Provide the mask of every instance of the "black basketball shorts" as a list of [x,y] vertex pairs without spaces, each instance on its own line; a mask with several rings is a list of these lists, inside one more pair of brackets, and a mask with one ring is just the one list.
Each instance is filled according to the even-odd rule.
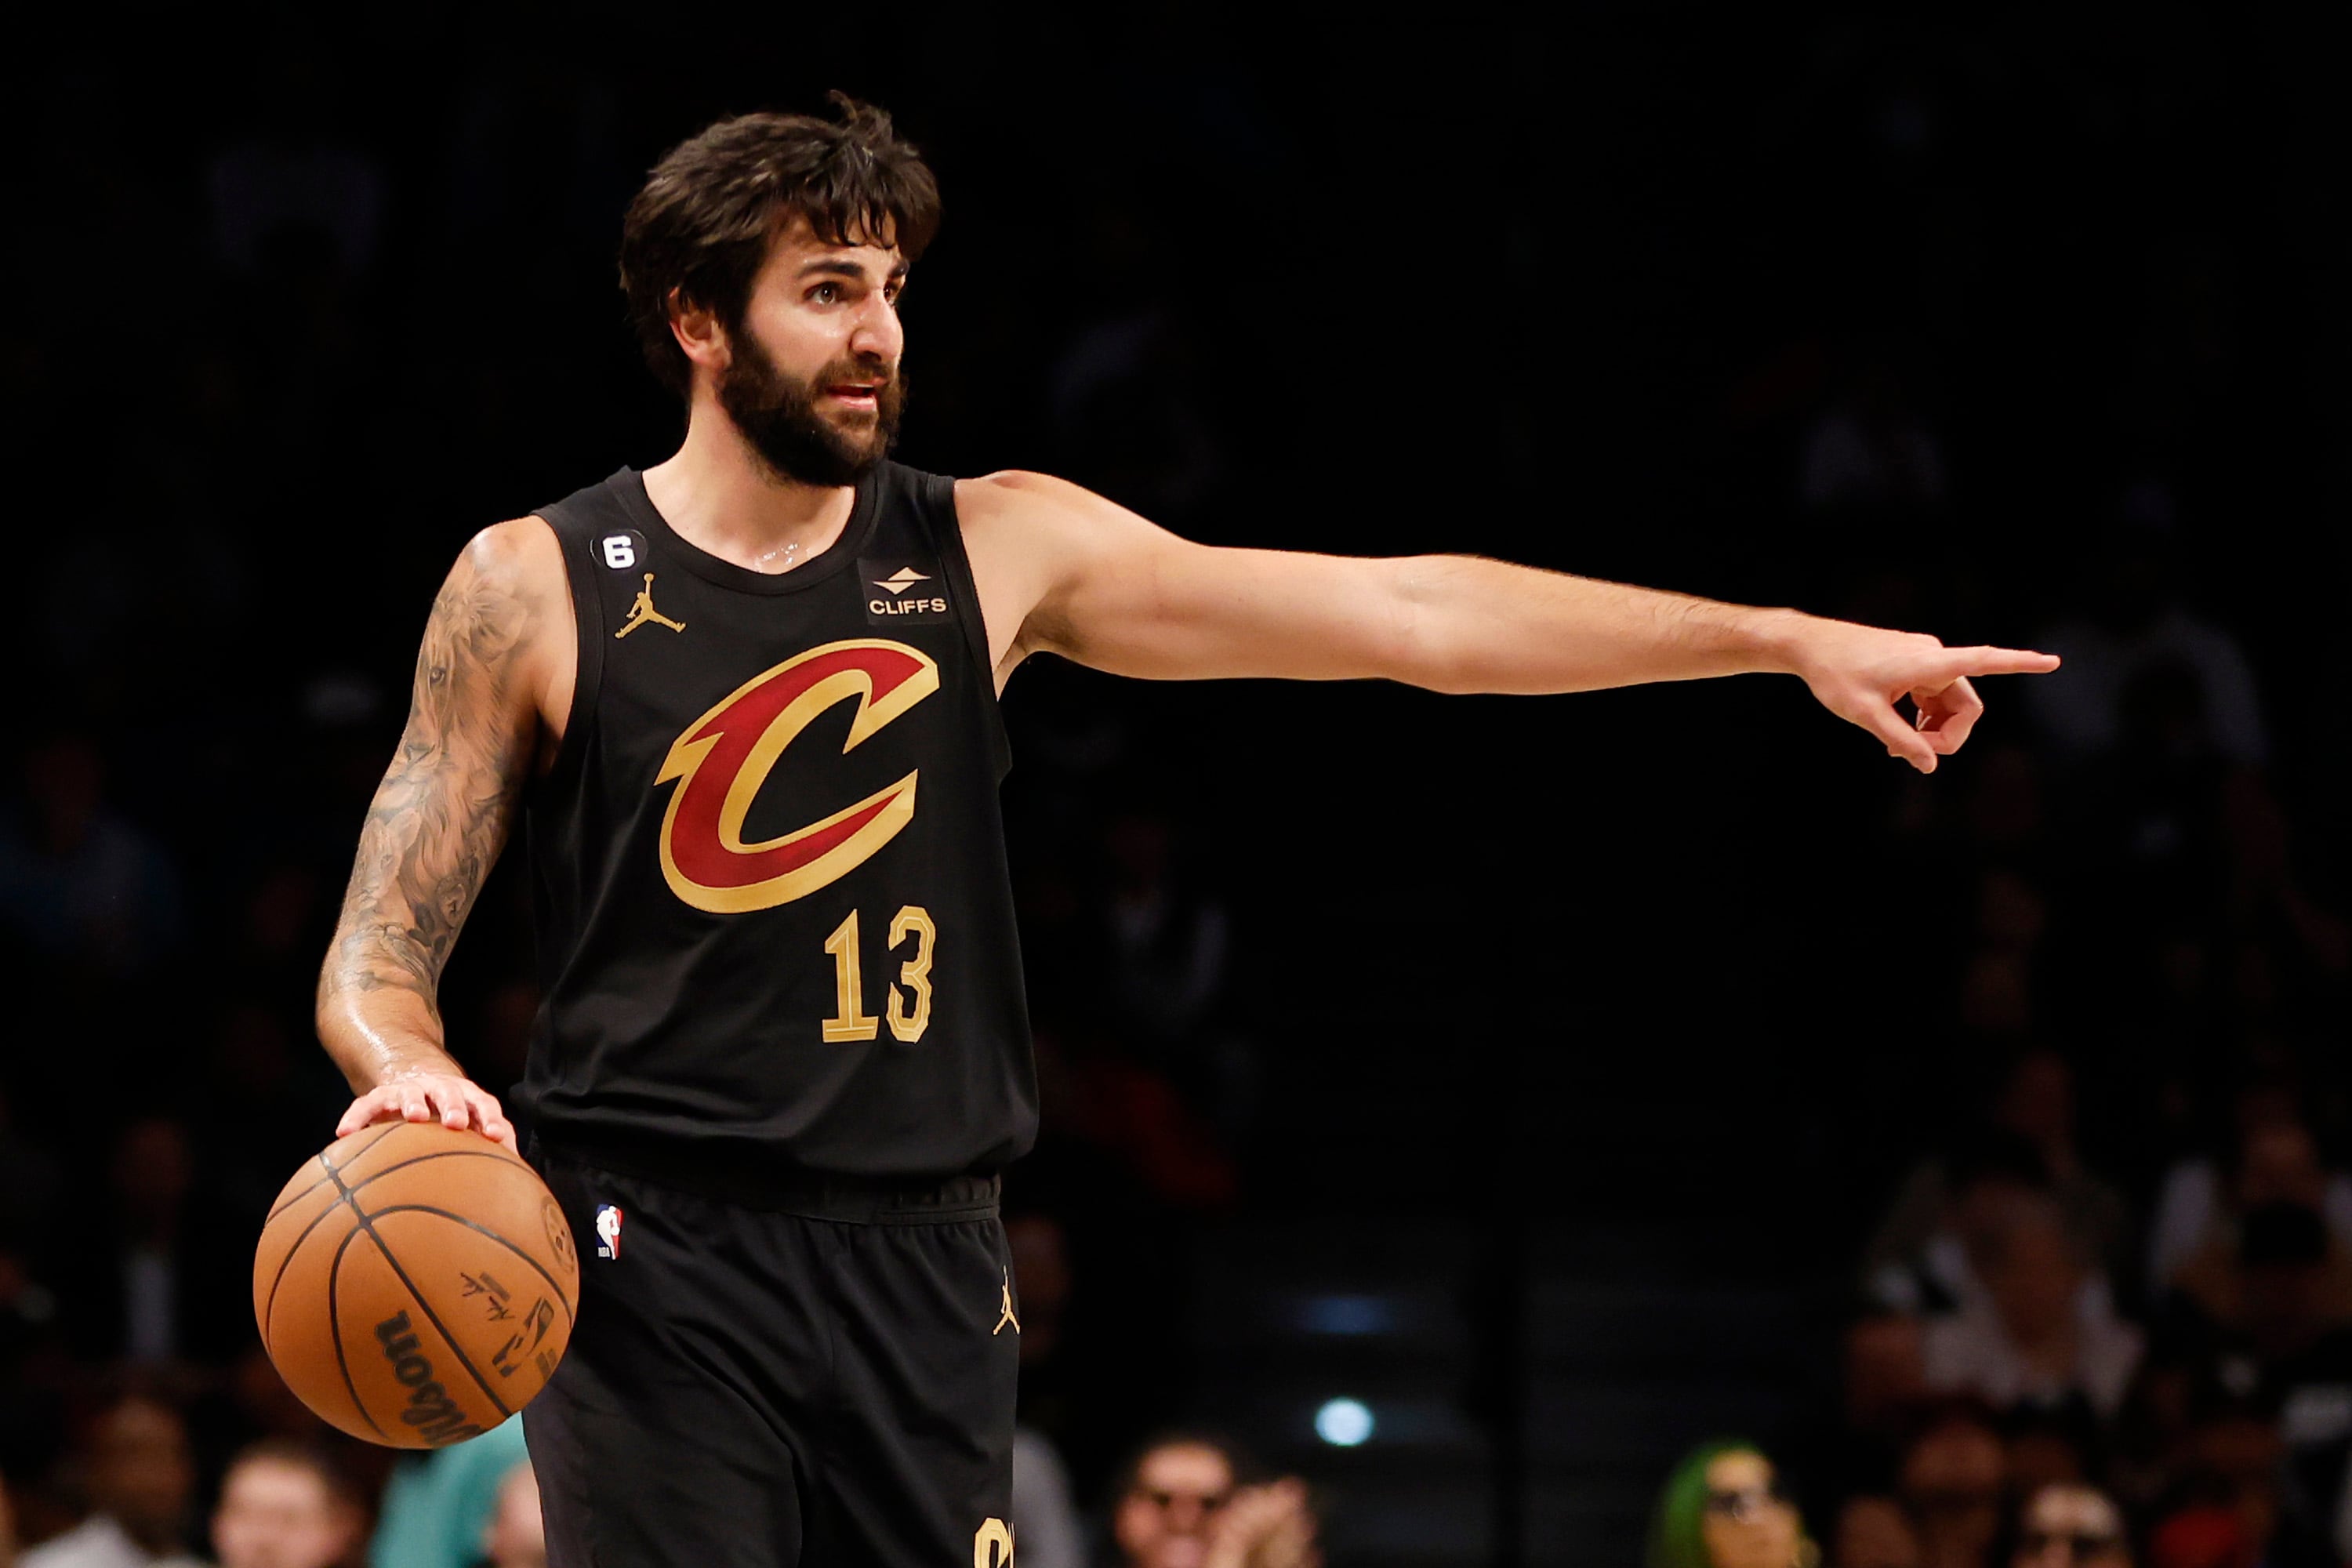
[[551,1568],[902,1568],[1011,1564],[1010,1490],[1019,1327],[994,1180],[973,1177],[918,1190],[827,1181],[757,1208],[593,1167],[542,1148],[534,1158],[572,1225],[582,1275],[577,1324],[562,1366],[524,1415],[527,1442],[541,1489]]

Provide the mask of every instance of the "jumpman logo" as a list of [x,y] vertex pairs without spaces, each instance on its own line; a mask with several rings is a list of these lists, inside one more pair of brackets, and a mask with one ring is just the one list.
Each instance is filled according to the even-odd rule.
[[629,619],[614,634],[617,640],[649,622],[661,625],[681,634],[686,628],[684,624],[663,616],[654,607],[650,591],[656,574],[648,572],[644,577],[645,587],[635,595]]
[[1018,1335],[1021,1331],[1021,1325],[1014,1312],[1013,1299],[1010,1293],[1009,1269],[1005,1272],[1001,1300],[1001,1316],[992,1332],[992,1337],[998,1335],[1009,1324]]

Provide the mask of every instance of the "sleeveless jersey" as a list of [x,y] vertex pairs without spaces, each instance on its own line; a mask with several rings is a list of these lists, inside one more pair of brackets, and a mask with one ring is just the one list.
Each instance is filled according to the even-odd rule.
[[1034,1142],[1037,1100],[997,788],[1008,762],[981,616],[948,479],[884,462],[857,483],[852,517],[836,543],[793,571],[763,574],[712,556],[675,533],[629,468],[539,512],[561,539],[578,627],[577,689],[557,762],[525,803],[543,998],[519,1101],[538,1137],[593,1160],[730,1191],[813,1175],[919,1181],[996,1171]]

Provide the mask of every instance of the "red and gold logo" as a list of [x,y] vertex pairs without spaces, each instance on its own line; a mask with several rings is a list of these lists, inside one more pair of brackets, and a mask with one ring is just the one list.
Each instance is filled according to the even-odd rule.
[[678,781],[667,804],[660,837],[661,868],[672,891],[692,907],[722,914],[770,908],[801,898],[839,879],[888,842],[913,817],[919,771],[826,817],[761,844],[745,844],[741,835],[751,804],[785,750],[819,714],[846,700],[858,703],[842,752],[852,750],[939,689],[938,664],[915,648],[887,640],[853,639],[819,646],[773,667],[742,685],[688,727],[667,755],[655,782]]

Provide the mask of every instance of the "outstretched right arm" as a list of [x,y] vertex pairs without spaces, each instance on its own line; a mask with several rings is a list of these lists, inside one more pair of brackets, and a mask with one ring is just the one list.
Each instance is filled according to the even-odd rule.
[[452,1128],[472,1127],[512,1147],[513,1134],[494,1097],[470,1082],[446,1050],[436,993],[443,968],[486,877],[507,841],[523,785],[545,742],[556,649],[571,647],[570,606],[558,545],[543,521],[527,518],[486,530],[462,553],[435,602],[416,663],[410,714],[396,753],[366,815],[337,930],[320,976],[316,1016],[321,1039],[358,1096],[338,1129],[339,1136],[383,1120],[440,1121]]

